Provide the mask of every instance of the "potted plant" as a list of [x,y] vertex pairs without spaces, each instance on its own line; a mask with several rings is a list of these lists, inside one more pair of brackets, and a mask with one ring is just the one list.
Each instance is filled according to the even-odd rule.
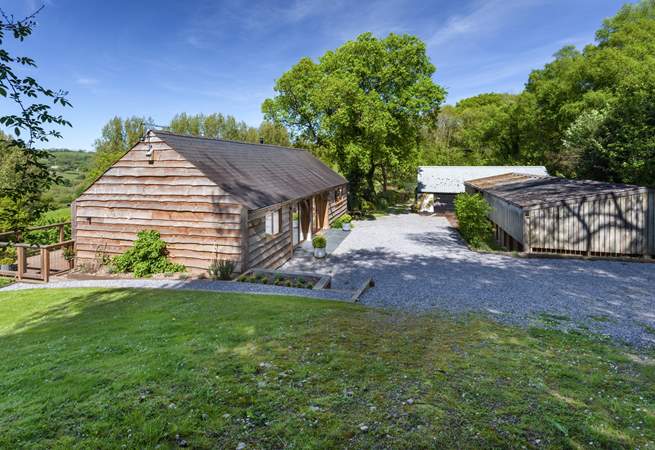
[[17,271],[16,256],[16,249],[12,246],[6,246],[1,254],[0,252],[0,270],[12,272]]
[[345,214],[341,216],[342,230],[345,231],[350,231],[352,218],[349,214]]
[[320,235],[313,236],[312,243],[314,250],[314,256],[317,258],[324,258],[326,255],[326,245],[327,243],[326,238]]

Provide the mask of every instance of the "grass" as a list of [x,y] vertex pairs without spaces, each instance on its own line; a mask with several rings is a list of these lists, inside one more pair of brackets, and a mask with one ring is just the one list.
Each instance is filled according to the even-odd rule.
[[651,353],[615,346],[592,336],[541,329],[523,330],[472,317],[455,319],[431,315],[413,316],[368,309],[355,305],[295,298],[177,291],[80,289],[0,293],[0,448],[172,448],[184,445],[194,448],[234,448],[241,442],[256,448],[298,447],[302,448],[557,447],[653,448],[655,439],[655,362]]
[[71,220],[71,211],[70,207],[64,207],[58,209],[52,210],[45,212],[37,222],[37,224],[46,224],[58,222],[66,222]]
[[14,280],[12,278],[0,277],[0,288],[6,287],[7,286],[13,283]]

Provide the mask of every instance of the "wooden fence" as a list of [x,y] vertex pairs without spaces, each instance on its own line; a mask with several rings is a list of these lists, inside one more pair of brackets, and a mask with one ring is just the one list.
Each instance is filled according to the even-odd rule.
[[71,223],[66,222],[36,227],[27,228],[26,232],[37,231],[42,231],[50,229],[58,229],[58,242],[44,245],[21,242],[23,236],[18,232],[10,232],[0,233],[0,250],[12,246],[16,251],[16,264],[0,266],[0,275],[14,277],[18,280],[39,280],[45,282],[49,281],[50,276],[64,273],[72,269],[74,263],[72,258],[66,258],[65,252],[69,249],[74,250],[75,240],[65,240],[65,227]]

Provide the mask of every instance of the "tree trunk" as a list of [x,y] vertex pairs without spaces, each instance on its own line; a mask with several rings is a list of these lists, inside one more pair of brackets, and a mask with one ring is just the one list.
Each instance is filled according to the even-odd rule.
[[366,174],[366,178],[367,186],[364,196],[368,201],[374,201],[375,195],[374,177],[375,173],[375,166],[373,163]]
[[386,193],[388,189],[388,177],[386,164],[381,167],[382,171],[383,183],[383,192]]

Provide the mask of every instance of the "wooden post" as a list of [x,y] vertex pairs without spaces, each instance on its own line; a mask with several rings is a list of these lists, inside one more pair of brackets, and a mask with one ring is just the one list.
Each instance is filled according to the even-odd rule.
[[59,233],[59,243],[64,242],[65,238],[65,226],[64,224],[60,224],[58,227]]
[[50,259],[50,254],[47,248],[41,248],[41,270],[42,280],[47,283],[49,281]]
[[17,258],[17,267],[18,265],[17,278],[18,280],[22,280],[25,272],[26,267],[25,248],[22,246],[16,246]]
[[294,233],[293,212],[293,205],[292,203],[289,207],[289,213],[288,215],[289,219],[290,241],[290,253],[291,257],[293,256],[294,252]]
[[240,273],[244,274],[248,267],[249,249],[249,226],[248,209],[244,207],[241,209],[240,220],[240,238],[241,242],[240,249],[241,253],[240,258]]
[[526,211],[524,214],[523,238],[523,251],[527,253],[531,253],[531,224],[530,211]]
[[72,240],[76,240],[77,230],[77,206],[75,201],[74,200],[71,204],[71,238]]

